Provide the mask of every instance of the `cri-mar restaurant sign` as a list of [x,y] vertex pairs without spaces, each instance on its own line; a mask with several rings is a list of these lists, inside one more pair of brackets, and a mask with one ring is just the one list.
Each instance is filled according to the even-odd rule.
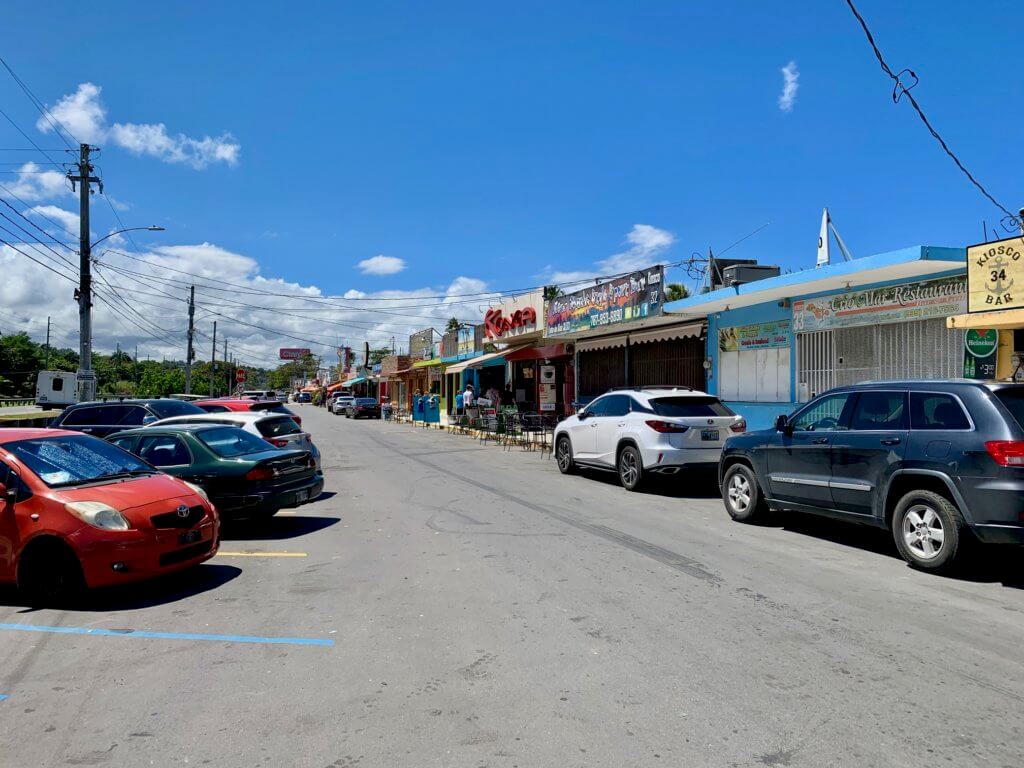
[[970,246],[967,251],[968,312],[979,312],[1024,307],[1024,241],[1024,237],[1018,236],[1008,239]]
[[549,301],[546,314],[546,335],[550,337],[566,335],[601,327],[661,315],[663,308],[662,282],[663,278],[663,267],[659,266],[647,269],[563,296],[556,297]]

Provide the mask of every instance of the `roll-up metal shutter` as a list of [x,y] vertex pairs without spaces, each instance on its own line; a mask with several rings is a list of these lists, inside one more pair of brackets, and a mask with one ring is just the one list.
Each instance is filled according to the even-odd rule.
[[630,386],[673,385],[687,386],[697,390],[705,389],[704,353],[704,341],[698,336],[635,344],[630,343]]
[[613,387],[625,385],[625,346],[612,348],[591,350],[578,352],[578,367],[577,372],[579,397],[583,400],[588,400],[605,392]]

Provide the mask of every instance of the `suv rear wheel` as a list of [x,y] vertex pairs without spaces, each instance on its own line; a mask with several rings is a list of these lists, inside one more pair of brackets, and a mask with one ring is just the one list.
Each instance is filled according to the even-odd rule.
[[748,465],[737,463],[729,467],[725,474],[722,484],[722,493],[724,504],[731,518],[740,522],[753,522],[763,515],[766,506],[754,472]]
[[962,522],[958,509],[946,498],[932,491],[919,490],[910,492],[901,498],[895,509],[892,520],[892,529],[896,545],[902,557],[914,566],[926,571],[939,572],[951,570],[963,548],[961,537]]
[[643,468],[641,455],[637,448],[631,445],[627,445],[620,451],[617,464],[621,484],[626,490],[633,491],[638,489],[643,479]]

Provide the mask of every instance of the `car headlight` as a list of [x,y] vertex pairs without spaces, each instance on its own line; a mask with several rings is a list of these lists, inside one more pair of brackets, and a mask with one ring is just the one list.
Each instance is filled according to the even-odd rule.
[[212,503],[208,495],[203,488],[197,485],[187,481],[182,481],[185,485],[189,487],[193,492],[203,498],[207,503]]
[[127,530],[131,528],[130,524],[121,512],[104,503],[95,501],[80,501],[65,504],[65,509],[86,523],[96,528],[106,530]]

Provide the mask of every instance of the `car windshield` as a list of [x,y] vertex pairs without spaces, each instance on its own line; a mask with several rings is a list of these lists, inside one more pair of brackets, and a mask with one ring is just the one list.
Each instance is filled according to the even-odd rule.
[[258,430],[263,437],[275,437],[284,436],[301,432],[301,428],[290,418],[283,417],[261,420],[256,425]]
[[262,439],[237,427],[219,427],[212,429],[204,430],[196,433],[196,437],[216,454],[221,457],[228,458],[270,450],[274,447]]
[[200,414],[204,413],[203,409],[190,402],[169,399],[164,400],[152,401],[148,403],[150,409],[154,411],[161,419],[177,416],[184,415]]
[[59,436],[17,441],[5,444],[5,448],[41,479],[47,486],[55,488],[87,483],[105,478],[112,478],[153,473],[154,469],[131,454],[116,446],[86,435]]
[[651,399],[650,404],[656,414],[666,417],[699,417],[730,416],[734,413],[716,398],[708,396],[678,396]]
[[1024,387],[1014,387],[996,390],[995,395],[1000,401],[1011,413],[1019,425],[1024,429]]

